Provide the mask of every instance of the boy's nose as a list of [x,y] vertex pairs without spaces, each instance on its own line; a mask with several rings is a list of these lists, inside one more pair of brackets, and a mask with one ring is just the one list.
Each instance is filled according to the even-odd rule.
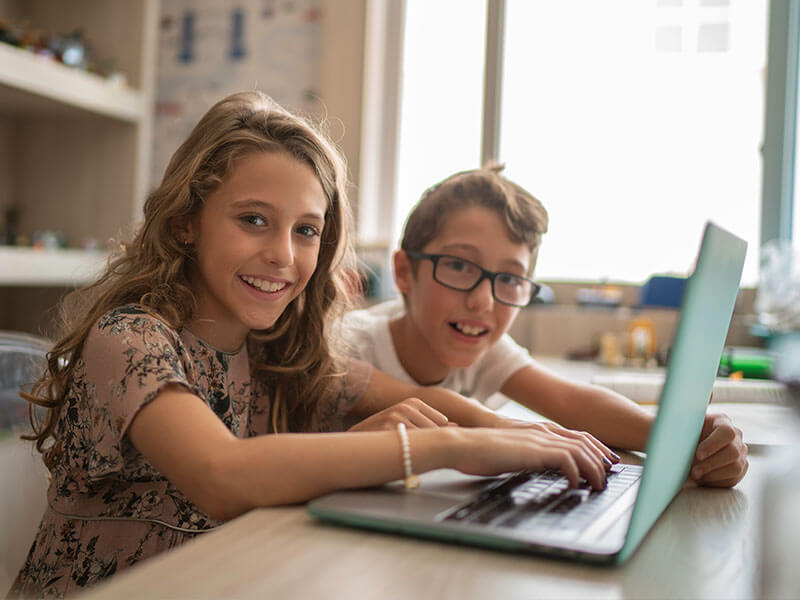
[[467,307],[471,310],[478,312],[484,311],[491,308],[494,301],[492,289],[492,282],[489,278],[485,278],[472,290],[467,293]]

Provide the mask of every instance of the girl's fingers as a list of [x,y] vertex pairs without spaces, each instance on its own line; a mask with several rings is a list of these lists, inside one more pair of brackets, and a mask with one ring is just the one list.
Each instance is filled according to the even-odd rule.
[[568,479],[571,487],[577,487],[579,483],[581,473],[577,462],[572,454],[568,450],[562,449],[550,449],[549,456],[543,457],[547,467],[558,468],[564,476]]
[[[581,438],[571,438],[550,433],[536,435],[540,437],[538,441],[540,450],[547,456],[547,450],[557,451],[556,457],[561,457],[563,452],[568,452],[578,469],[579,475],[583,476],[595,489],[603,489],[605,485],[605,478],[606,468],[600,457],[592,446]],[[578,485],[578,480],[568,477],[573,486]],[[549,465],[545,466],[561,466],[561,465]]]
[[604,469],[609,469],[613,463],[619,462],[619,457],[606,446],[589,433],[585,432],[570,430],[553,423],[547,423],[543,429],[555,435],[568,439],[581,441],[593,451],[604,464]]

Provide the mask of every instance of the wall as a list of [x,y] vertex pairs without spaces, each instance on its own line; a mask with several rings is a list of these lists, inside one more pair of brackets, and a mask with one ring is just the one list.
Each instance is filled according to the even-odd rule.
[[[669,346],[674,336],[679,314],[677,310],[665,308],[637,308],[640,290],[638,285],[624,284],[613,286],[622,292],[622,302],[619,308],[604,308],[580,306],[575,298],[578,289],[586,287],[601,287],[597,284],[584,284],[560,282],[547,282],[548,286],[552,289],[557,303],[552,305],[540,304],[521,310],[510,330],[511,335],[521,344],[527,347],[532,353],[551,356],[565,356],[571,351],[587,348],[605,333],[611,333],[623,338],[632,319],[642,317],[651,320],[655,328],[656,347]],[[726,345],[747,346],[761,346],[761,340],[751,335],[750,326],[754,320],[753,309],[755,290],[751,288],[742,288],[739,293]]]
[[169,158],[201,116],[213,103],[232,92],[254,88],[263,91],[285,106],[325,121],[331,137],[341,148],[348,162],[352,182],[358,173],[359,164],[364,25],[367,0],[296,0],[289,2],[262,0],[193,0],[163,0],[159,41],[154,152],[151,182],[154,186],[160,179]]

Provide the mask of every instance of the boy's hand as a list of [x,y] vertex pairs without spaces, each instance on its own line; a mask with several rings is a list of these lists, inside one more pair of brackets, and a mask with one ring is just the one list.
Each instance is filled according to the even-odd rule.
[[690,478],[700,485],[719,487],[733,487],[743,478],[748,468],[747,454],[748,450],[742,439],[742,432],[734,426],[729,417],[723,414],[710,414],[706,415],[690,473]]
[[396,404],[382,410],[370,416],[351,427],[348,431],[367,431],[390,430],[396,429],[398,423],[404,423],[409,429],[418,428],[428,428],[454,425],[446,416],[417,398],[408,398]]

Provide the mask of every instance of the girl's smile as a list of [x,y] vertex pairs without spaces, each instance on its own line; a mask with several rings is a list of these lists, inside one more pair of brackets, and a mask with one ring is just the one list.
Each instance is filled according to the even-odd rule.
[[246,275],[240,275],[240,279],[250,287],[258,291],[274,295],[285,290],[291,282],[284,280],[274,280],[268,276],[261,277]]

